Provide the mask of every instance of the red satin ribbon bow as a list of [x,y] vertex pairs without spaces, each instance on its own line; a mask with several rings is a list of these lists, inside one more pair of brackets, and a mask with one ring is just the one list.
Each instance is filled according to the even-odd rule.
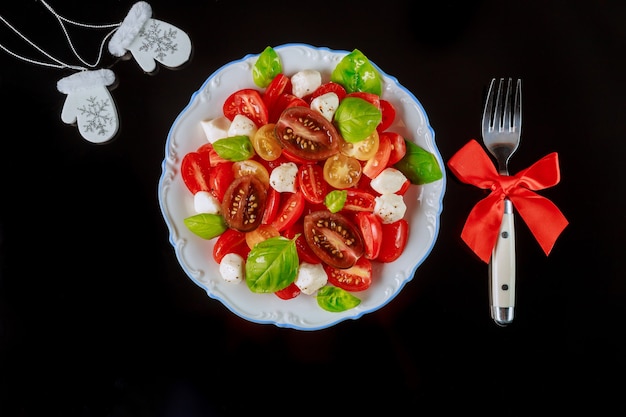
[[560,174],[557,153],[552,153],[544,157],[528,168],[512,176],[499,175],[492,161],[477,141],[472,139],[449,160],[448,165],[452,172],[463,182],[484,189],[491,189],[491,193],[485,198],[478,202],[471,211],[464,226],[461,236],[464,241],[484,262],[488,262],[497,239],[504,209],[504,198],[508,197],[544,251],[548,255],[560,234],[569,223],[561,212],[550,200],[532,191],[544,189],[556,185],[560,180]]

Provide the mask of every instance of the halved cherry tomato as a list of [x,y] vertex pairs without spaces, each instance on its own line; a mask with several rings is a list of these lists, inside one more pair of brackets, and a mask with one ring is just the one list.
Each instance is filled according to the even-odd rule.
[[270,175],[267,169],[264,165],[257,161],[253,159],[247,159],[249,160],[238,161],[233,163],[232,168],[235,178],[237,178],[248,175],[252,175],[261,181],[265,188],[269,187],[269,179]]
[[279,119],[284,110],[291,107],[296,107],[300,106],[309,107],[309,104],[301,98],[298,97],[290,93],[284,93],[279,96],[276,100],[268,117],[269,122],[276,123]]
[[181,176],[186,186],[193,195],[199,191],[211,191],[210,180],[210,167],[207,154],[196,152],[188,152],[183,158],[181,162]]
[[305,200],[303,194],[298,191],[294,193],[290,193],[285,201],[281,203],[281,206],[275,219],[272,223],[272,226],[281,232],[294,224],[301,216],[303,212],[305,204]]
[[250,249],[253,249],[255,245],[269,238],[279,236],[280,232],[270,225],[266,224],[261,224],[255,229],[251,231],[245,233],[245,239],[247,244]]
[[282,152],[281,144],[275,136],[273,123],[268,123],[268,124],[261,126],[250,138],[251,143],[257,155],[265,161],[272,161],[278,159]]
[[199,147],[197,150],[198,153],[202,153],[208,155],[210,167],[214,167],[225,162],[229,162],[229,161],[219,156],[210,142],[207,142]]
[[323,160],[339,152],[342,139],[333,124],[322,116],[319,112],[313,110],[308,107],[297,106],[285,109],[276,124],[276,136],[283,146],[289,153],[308,160],[315,161]]
[[355,158],[350,157],[341,153],[339,153],[330,157],[325,161],[323,169],[324,175],[324,179],[333,187],[337,189],[345,189],[355,186],[359,181],[362,175],[362,167],[360,162]]
[[234,180],[234,175],[232,167],[234,162],[228,161],[222,163],[210,168],[211,177],[210,178],[210,191],[220,202],[223,201],[224,196],[227,189]]
[[401,219],[393,223],[387,224],[382,224],[382,230],[383,232],[381,249],[379,255],[375,260],[386,263],[395,261],[401,255],[405,248],[408,240],[409,225],[405,219]]
[[266,203],[266,207],[261,224],[271,224],[276,217],[280,206],[281,197],[281,193],[272,187],[268,187],[267,194]]
[[262,97],[266,105],[269,114],[271,114],[274,105],[279,96],[285,93],[292,94],[292,84],[290,78],[282,73],[278,73],[274,78],[267,87]]
[[396,116],[396,110],[392,103],[384,99],[380,99],[380,107],[382,115],[381,121],[377,127],[378,132],[382,132],[389,128],[393,122]]
[[364,254],[365,258],[372,260],[377,258],[380,252],[382,244],[383,229],[382,228],[382,222],[379,216],[372,212],[358,212],[355,217],[363,238],[365,246],[365,252]]
[[345,269],[353,266],[356,262],[364,253],[364,244],[359,230],[348,218],[339,213],[332,213],[328,211],[317,211],[304,216],[304,234],[307,242],[313,251],[324,263],[339,269]]
[[224,256],[229,253],[236,253],[246,259],[250,250],[246,242],[245,233],[229,228],[222,233],[217,239],[213,248],[213,259],[219,264]]
[[249,88],[244,88],[233,93],[226,99],[223,105],[223,112],[225,117],[232,121],[235,115],[239,114],[247,117],[253,121],[258,128],[268,123],[268,111],[265,103],[262,98],[261,94],[257,90]]
[[226,192],[222,204],[222,212],[225,222],[229,227],[243,232],[247,232],[255,229],[261,223],[265,209],[266,195],[266,187],[255,175],[245,175],[234,179]]
[[373,212],[375,205],[375,196],[371,193],[361,189],[353,188],[355,189],[348,189],[345,204],[344,202],[343,210],[358,212]]
[[296,238],[295,242],[298,255],[300,261],[305,262],[312,264],[318,264],[322,262],[313,251],[306,241],[304,234],[304,227],[302,222],[296,222],[291,226],[284,231],[283,235],[289,239],[293,239],[296,235],[300,235]]
[[297,285],[293,282],[285,288],[274,293],[275,295],[284,300],[287,300],[292,299],[300,295],[301,291]]
[[333,82],[327,82],[318,87],[315,91],[305,98],[308,102],[312,101],[315,98],[325,94],[331,92],[335,93],[338,97],[340,101],[346,97],[347,93],[344,87],[340,84]]
[[341,153],[359,160],[362,161],[366,161],[374,157],[379,147],[379,135],[375,129],[369,136],[361,141],[355,143],[347,142],[342,143]]
[[387,167],[391,152],[391,145],[390,138],[386,135],[379,135],[379,147],[374,157],[367,161],[367,162],[363,168],[363,174],[371,179],[376,177]]
[[367,290],[371,286],[372,280],[372,264],[370,260],[364,257],[362,257],[357,260],[355,264],[349,268],[345,269],[341,269],[326,265],[325,264],[324,268],[328,276],[328,281],[335,286],[351,292]]
[[299,166],[298,171],[298,181],[300,189],[307,201],[315,204],[319,204],[323,202],[325,197],[329,191],[329,184],[324,179],[323,169],[320,165],[308,163]]
[[387,131],[380,134],[389,138],[391,145],[391,149],[390,156],[388,161],[387,166],[390,166],[395,164],[399,161],[405,156],[407,149],[405,140],[403,136],[396,132]]

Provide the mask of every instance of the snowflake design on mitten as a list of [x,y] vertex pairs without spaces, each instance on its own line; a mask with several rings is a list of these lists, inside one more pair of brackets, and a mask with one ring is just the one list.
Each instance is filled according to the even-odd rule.
[[97,97],[91,96],[86,99],[86,103],[77,109],[84,118],[85,123],[83,125],[84,131],[95,133],[99,135],[107,135],[116,120],[115,116],[111,111],[111,101],[108,99],[98,99]]
[[173,54],[178,51],[178,43],[175,43],[176,37],[178,32],[175,28],[171,27],[166,30],[162,30],[159,22],[151,18],[147,29],[145,27],[140,31],[138,36],[144,39],[139,50],[148,52],[153,50],[155,59],[162,61],[166,56],[167,53]]

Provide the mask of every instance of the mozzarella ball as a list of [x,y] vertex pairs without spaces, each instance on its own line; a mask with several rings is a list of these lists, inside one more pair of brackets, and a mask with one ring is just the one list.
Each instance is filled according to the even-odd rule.
[[231,125],[231,121],[223,115],[214,119],[201,121],[201,126],[203,130],[208,141],[212,143],[219,139],[226,138],[228,135],[228,131]]
[[403,218],[407,208],[403,198],[401,195],[391,193],[387,193],[375,198],[375,204],[374,211],[381,219],[383,223],[387,224],[392,223]]
[[222,277],[226,282],[233,283],[238,283],[243,281],[245,272],[244,267],[244,259],[240,255],[233,253],[227,253],[222,259],[219,266],[219,271]]
[[319,71],[310,69],[308,70],[303,70],[296,73],[291,77],[292,87],[292,93],[297,97],[301,98],[307,95],[312,93],[320,86],[322,82],[321,74]]
[[301,292],[308,295],[312,295],[313,294],[322,287],[327,284],[328,277],[322,265],[323,264],[313,264],[302,262],[300,265],[297,276],[294,282]]
[[380,194],[395,193],[401,189],[407,179],[403,173],[397,169],[391,167],[387,167],[376,177],[372,180],[370,184],[372,188]]
[[270,184],[277,192],[287,192],[296,193],[296,179],[298,171],[298,166],[292,162],[284,163],[273,169],[270,175]]
[[218,199],[209,192],[205,191],[199,191],[194,194],[194,208],[197,213],[221,214],[221,205]]

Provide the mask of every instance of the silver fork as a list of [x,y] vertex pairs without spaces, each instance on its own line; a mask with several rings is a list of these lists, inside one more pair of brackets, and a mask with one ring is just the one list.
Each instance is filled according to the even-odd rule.
[[[482,119],[482,132],[484,145],[496,159],[500,175],[508,175],[508,161],[519,145],[521,134],[521,80],[517,79],[515,86],[515,92],[513,98],[513,81],[510,77],[506,83],[504,77],[499,80],[495,79],[491,81]],[[504,212],[498,238],[492,254],[489,266],[490,294],[490,307],[492,319],[500,326],[505,326],[513,322],[515,303],[515,233],[513,206],[508,197],[504,202]]]

